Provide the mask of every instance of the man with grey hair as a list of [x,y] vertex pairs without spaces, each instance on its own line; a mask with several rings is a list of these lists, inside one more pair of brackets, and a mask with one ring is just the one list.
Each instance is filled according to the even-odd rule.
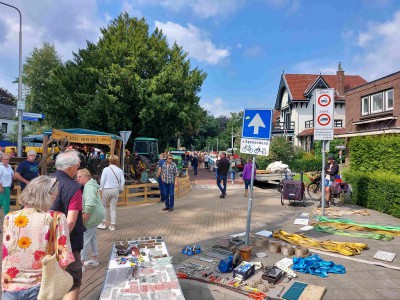
[[57,211],[63,212],[67,217],[68,228],[69,227],[71,247],[74,255],[75,261],[68,266],[66,270],[73,278],[74,283],[70,291],[63,299],[78,299],[79,295],[79,291],[82,281],[82,265],[80,253],[83,248],[84,233],[86,229],[83,224],[82,211],[83,206],[81,186],[72,179],[75,177],[80,166],[79,152],[73,150],[59,153],[56,159],[55,165],[57,170],[54,175],[58,179],[59,185],[59,191],[56,199],[51,209]]
[[19,181],[20,181],[20,185],[22,191],[30,181],[35,178],[39,176],[39,172],[38,163],[35,161],[36,157],[36,151],[34,150],[29,150],[27,153],[27,159],[19,164],[15,173],[15,177],[14,178]]

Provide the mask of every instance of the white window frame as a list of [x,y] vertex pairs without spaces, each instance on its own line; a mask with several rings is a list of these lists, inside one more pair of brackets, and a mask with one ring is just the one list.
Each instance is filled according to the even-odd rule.
[[[393,110],[394,102],[394,93],[393,89],[391,89],[386,91],[385,92],[385,110]],[[391,91],[392,95],[392,104],[393,105],[389,106],[389,102],[388,98],[389,98],[388,96]]]
[[[370,115],[382,112],[388,111],[392,111],[394,106],[394,90],[392,89],[388,89],[390,90],[380,91],[380,92],[361,97],[361,115],[363,116]],[[373,97],[380,94],[382,95],[382,109],[377,110],[373,110]],[[392,104],[390,107],[389,104],[389,93],[392,93]]]
[[[371,114],[379,113],[384,111],[384,96],[383,92],[377,92],[379,93],[375,93],[371,95],[370,96],[370,102]],[[376,110],[374,110],[374,96],[378,96],[380,95],[381,97],[381,108]]]
[[[361,102],[362,106],[361,110],[362,108],[362,115],[369,115],[370,113],[370,109],[369,105],[370,103],[369,96],[364,96],[366,97],[362,97]],[[367,111],[365,113],[365,101],[363,100],[367,100],[366,103],[367,107]]]

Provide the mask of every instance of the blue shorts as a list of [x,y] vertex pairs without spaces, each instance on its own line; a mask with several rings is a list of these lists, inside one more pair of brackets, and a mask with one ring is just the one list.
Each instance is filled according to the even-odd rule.
[[331,186],[333,182],[327,179],[325,179],[325,187],[330,187]]

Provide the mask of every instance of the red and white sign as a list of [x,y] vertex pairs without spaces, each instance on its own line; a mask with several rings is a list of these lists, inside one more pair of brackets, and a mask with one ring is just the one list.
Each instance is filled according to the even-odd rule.
[[333,140],[334,114],[334,89],[317,89],[314,93],[315,104],[314,135],[314,140]]
[[330,115],[326,114],[320,114],[317,118],[317,123],[321,126],[326,126],[331,122],[331,118]]
[[332,100],[332,99],[329,94],[323,94],[319,96],[317,100],[318,105],[322,107],[325,107],[331,104]]

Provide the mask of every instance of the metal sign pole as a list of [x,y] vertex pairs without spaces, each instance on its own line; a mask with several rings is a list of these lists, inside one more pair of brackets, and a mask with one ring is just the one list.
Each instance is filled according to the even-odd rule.
[[256,160],[256,156],[253,156],[253,162],[252,166],[251,175],[250,192],[248,202],[247,220],[246,231],[245,243],[248,247],[249,245],[249,238],[251,223],[252,202],[253,187],[254,179],[254,173]]
[[325,206],[325,171],[324,167],[325,161],[325,150],[327,141],[323,140],[322,143],[322,163],[321,182],[321,200],[322,216],[324,216]]

